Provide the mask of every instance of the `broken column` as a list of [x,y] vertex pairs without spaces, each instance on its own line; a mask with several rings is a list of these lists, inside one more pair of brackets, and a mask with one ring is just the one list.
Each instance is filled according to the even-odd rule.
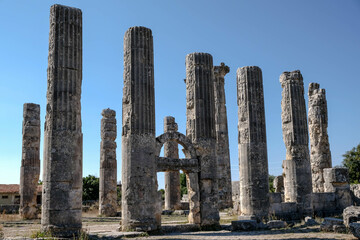
[[[165,173],[165,210],[178,210],[181,208],[180,197],[181,199],[180,186],[180,175],[179,171],[170,171]],[[178,143],[172,141],[164,143],[164,157],[167,157],[175,159],[179,159],[178,147]],[[174,117],[168,116],[164,118],[164,133],[172,131],[178,131],[178,126],[176,122]]]
[[104,216],[111,217],[117,215],[117,170],[116,149],[117,145],[115,141],[117,136],[116,113],[115,111],[108,108],[109,109],[104,109],[101,113],[103,117],[101,120],[101,138],[102,140],[100,146],[100,168],[99,191],[99,214]]
[[231,177],[230,160],[229,145],[228,132],[227,117],[226,104],[224,82],[224,78],[226,74],[230,71],[230,68],[223,63],[219,66],[214,66],[214,86],[215,108],[215,115],[216,137],[217,144],[216,145],[216,151],[218,167],[218,177],[219,199],[219,209],[223,209],[232,207],[232,200]]
[[328,125],[327,104],[326,98],[325,89],[320,89],[320,85],[317,83],[310,83],[308,95],[309,99],[308,106],[309,110],[308,113],[310,140],[311,149],[310,153],[310,157],[312,176],[312,184],[313,192],[324,192],[324,185],[323,168],[331,168],[331,155],[327,130]]
[[128,231],[132,230],[139,231],[148,231],[157,230],[159,226],[156,215],[158,214],[156,201],[157,197],[157,172],[155,158],[155,110],[154,77],[153,42],[152,31],[144,27],[131,27],[126,31],[124,39],[124,82],[122,106],[122,231]]
[[23,116],[22,135],[23,139],[22,144],[22,155],[20,175],[20,204],[19,211],[22,218],[27,219],[35,219],[38,217],[37,202],[37,189],[40,172],[40,155],[39,151],[40,147],[40,105],[35,104],[31,103],[25,103],[23,107]]
[[44,151],[42,207],[42,217],[41,222],[43,231],[50,231],[54,236],[69,237],[78,234],[82,226],[82,144],[81,103],[82,65],[82,13],[80,9],[55,4],[51,7],[50,14],[50,25],[48,71],[47,102],[46,113],[44,139]]
[[280,77],[280,82],[283,89],[282,92],[282,99],[281,103],[282,111],[281,117],[282,121],[283,138],[286,148],[286,158],[283,162],[285,197],[285,202],[309,203],[309,195],[312,191],[311,174],[308,143],[308,129],[304,93],[303,78],[299,70],[289,72],[284,72]]
[[240,187],[240,207],[241,215],[247,217],[254,217],[258,220],[268,216],[269,206],[269,193],[268,170],[266,132],[264,103],[263,86],[262,73],[260,68],[256,66],[247,66],[237,69],[237,89],[238,115],[239,121],[238,125],[239,143],[239,165]]
[[218,196],[217,175],[216,140],[215,123],[215,106],[213,76],[213,63],[212,56],[207,53],[191,53],[186,56],[186,77],[187,121],[186,134],[196,147],[199,154],[199,159],[201,172],[199,174],[200,198],[201,220],[201,225],[205,228],[210,227],[210,228],[219,226]]

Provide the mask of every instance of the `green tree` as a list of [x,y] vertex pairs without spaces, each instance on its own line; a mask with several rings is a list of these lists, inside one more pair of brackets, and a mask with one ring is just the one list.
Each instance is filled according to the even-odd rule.
[[273,175],[269,175],[269,192],[273,193],[274,191],[275,193],[275,189],[273,185],[273,180],[274,182],[275,176]]
[[346,152],[343,156],[344,158],[342,163],[344,167],[348,168],[349,172],[350,183],[355,184],[359,184],[360,182],[360,143],[359,145],[358,145],[351,150]]
[[117,186],[117,202],[118,206],[121,206],[121,198],[122,194],[121,187]]
[[163,189],[159,189],[160,193],[161,191],[161,197],[163,201],[165,198],[165,190]]
[[92,175],[88,175],[87,177],[83,177],[83,201],[92,200],[98,200],[99,198],[99,178],[96,177]]
[[186,178],[186,174],[184,173],[180,173],[180,185],[181,197],[185,194],[187,194],[188,193],[187,188]]

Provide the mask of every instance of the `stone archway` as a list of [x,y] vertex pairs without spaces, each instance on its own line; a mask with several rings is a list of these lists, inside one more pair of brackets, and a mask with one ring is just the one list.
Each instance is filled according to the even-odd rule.
[[[196,224],[201,224],[200,205],[200,198],[198,176],[199,168],[199,164],[198,155],[195,148],[190,140],[184,134],[174,131],[169,131],[171,132],[166,132],[156,138],[156,152],[155,152],[157,168],[157,172],[172,171],[182,170],[186,174],[187,182],[188,193],[189,203],[189,214],[188,219],[189,223]],[[163,157],[159,157],[163,144],[170,141],[173,141],[181,145],[184,149],[183,151],[186,157],[181,159],[175,159]]]

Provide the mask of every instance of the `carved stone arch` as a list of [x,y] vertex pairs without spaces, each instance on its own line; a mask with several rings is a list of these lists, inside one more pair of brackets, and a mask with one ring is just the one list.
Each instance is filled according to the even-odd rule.
[[184,149],[184,153],[187,159],[188,158],[194,159],[198,158],[198,155],[194,146],[189,138],[188,138],[183,134],[179,132],[174,131],[170,131],[162,134],[156,138],[156,148],[155,157],[159,157],[163,144],[169,141],[174,141],[181,145]]

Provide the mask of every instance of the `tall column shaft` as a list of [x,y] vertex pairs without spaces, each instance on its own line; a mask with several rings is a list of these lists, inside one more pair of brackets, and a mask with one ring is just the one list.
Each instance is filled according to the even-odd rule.
[[200,155],[199,159],[201,172],[199,174],[200,198],[201,221],[201,225],[205,227],[210,226],[217,226],[219,223],[218,198],[217,173],[216,143],[215,120],[215,106],[213,76],[213,64],[212,55],[205,53],[191,53],[186,56],[186,87],[187,109],[187,123],[186,134],[196,147]]
[[310,147],[311,145],[310,157],[312,176],[312,184],[313,192],[324,192],[324,185],[323,168],[331,168],[332,165],[331,160],[331,155],[329,142],[327,130],[328,124],[327,104],[326,97],[325,89],[320,89],[320,85],[317,83],[310,83],[308,95],[309,99],[308,106],[308,115],[310,138]]
[[269,206],[269,193],[268,170],[267,148],[266,135],[265,113],[263,89],[263,82],[261,68],[254,66],[248,66],[237,69],[237,87],[238,117],[239,121],[238,126],[239,163],[240,189],[240,207],[241,215],[246,216],[255,216],[258,220],[268,216]]
[[35,219],[38,217],[37,204],[37,189],[40,172],[40,105],[35,104],[31,103],[25,103],[23,107],[23,114],[22,137],[23,137],[22,144],[22,157],[20,175],[20,206],[19,211],[22,218],[27,219]]
[[144,27],[132,27],[127,30],[124,39],[124,78],[122,118],[122,230],[150,231],[158,229],[160,223],[156,221],[157,207],[156,201],[157,197],[157,177],[155,157],[155,112],[154,79],[153,39],[151,30]]
[[117,170],[116,149],[117,145],[115,141],[117,136],[116,113],[114,110],[108,109],[104,109],[101,113],[103,117],[101,120],[101,138],[102,140],[100,146],[100,170],[99,193],[99,214],[102,215],[111,217],[117,215]]
[[82,148],[81,99],[82,69],[82,13],[80,9],[73,8],[56,4],[51,7],[50,14],[50,27],[48,69],[47,103],[44,138],[44,165],[42,208],[42,217],[41,221],[43,231],[52,231],[54,235],[63,236],[71,236],[78,233],[82,226],[81,212],[82,210]]
[[219,199],[219,209],[223,209],[227,208],[232,207],[231,168],[230,163],[229,142],[228,133],[227,116],[226,105],[225,90],[224,86],[225,82],[224,78],[226,74],[230,71],[230,68],[223,63],[219,66],[214,66],[214,87],[215,109],[216,142],[216,151],[218,167],[218,177]]
[[[169,172],[165,172],[165,209],[170,210],[179,210],[181,206],[180,200],[181,196],[180,187],[180,175],[179,171],[171,171]],[[167,157],[177,159],[179,158],[178,147],[178,143],[172,141],[164,143],[164,157]],[[178,131],[178,126],[176,122],[174,117],[168,116],[164,118],[164,132],[174,131]]]
[[284,173],[285,201],[288,202],[303,202],[306,200],[306,196],[312,192],[311,179],[311,174],[308,143],[308,129],[304,93],[303,78],[299,70],[291,72],[284,72],[280,77],[280,82],[283,89],[282,92],[282,100],[281,102],[282,112],[281,116],[282,120],[283,138],[286,148],[286,159],[283,163]]

